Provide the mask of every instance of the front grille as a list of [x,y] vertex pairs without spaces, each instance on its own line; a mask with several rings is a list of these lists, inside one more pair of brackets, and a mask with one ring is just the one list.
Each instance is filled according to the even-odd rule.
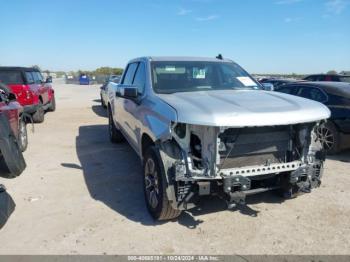
[[226,130],[222,133],[219,136],[221,142],[219,147],[220,159],[220,168],[224,169],[260,165],[266,165],[270,163],[281,163],[285,162],[289,145],[290,136],[288,126],[279,126],[275,127],[262,127],[235,129],[231,128]]

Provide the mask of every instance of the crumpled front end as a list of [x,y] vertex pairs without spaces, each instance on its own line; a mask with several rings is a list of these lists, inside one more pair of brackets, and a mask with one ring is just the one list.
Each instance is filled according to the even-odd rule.
[[274,126],[236,128],[226,127],[219,127],[174,123],[171,128],[172,142],[167,144],[166,148],[163,152],[163,158],[170,160],[165,164],[172,170],[168,176],[169,188],[167,192],[169,197],[173,202],[173,208],[184,209],[193,207],[197,197],[205,195],[218,194],[227,200],[229,206],[239,203],[244,203],[247,195],[258,193],[270,190],[280,190],[285,196],[290,197],[300,192],[309,192],[320,185],[325,155],[315,131],[319,127],[319,122],[301,124]]

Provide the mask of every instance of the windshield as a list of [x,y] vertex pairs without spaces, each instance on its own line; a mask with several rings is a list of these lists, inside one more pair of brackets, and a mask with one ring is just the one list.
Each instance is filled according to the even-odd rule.
[[238,65],[234,63],[222,62],[177,61],[176,61],[163,61],[159,62],[151,62],[152,72],[152,84],[156,93],[166,93],[185,92],[219,90],[252,89],[261,89],[260,85],[245,71]]

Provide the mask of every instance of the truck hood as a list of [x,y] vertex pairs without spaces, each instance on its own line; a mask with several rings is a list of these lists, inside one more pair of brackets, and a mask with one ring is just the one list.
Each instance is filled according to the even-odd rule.
[[178,122],[190,124],[214,126],[225,126],[236,127],[259,126],[285,125],[312,122],[325,119],[330,118],[330,110],[324,105],[315,101],[299,97],[277,92],[254,90],[224,90],[222,91],[208,91],[184,92],[169,94],[157,94],[160,98],[176,110]]

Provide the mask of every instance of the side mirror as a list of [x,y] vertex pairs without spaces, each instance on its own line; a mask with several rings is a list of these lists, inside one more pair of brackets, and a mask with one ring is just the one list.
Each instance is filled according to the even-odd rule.
[[52,83],[52,77],[50,76],[49,75],[46,79],[46,83]]
[[136,86],[130,85],[117,85],[116,92],[116,96],[119,97],[132,100],[136,103],[139,103],[139,98],[138,89]]
[[270,83],[262,83],[263,89],[267,91],[274,91],[274,85]]
[[11,102],[18,100],[17,99],[15,95],[16,94],[10,93],[9,93],[7,97],[8,101]]
[[124,97],[127,98],[134,99],[132,98],[137,98],[138,96],[138,91],[137,87],[128,87],[124,88]]

